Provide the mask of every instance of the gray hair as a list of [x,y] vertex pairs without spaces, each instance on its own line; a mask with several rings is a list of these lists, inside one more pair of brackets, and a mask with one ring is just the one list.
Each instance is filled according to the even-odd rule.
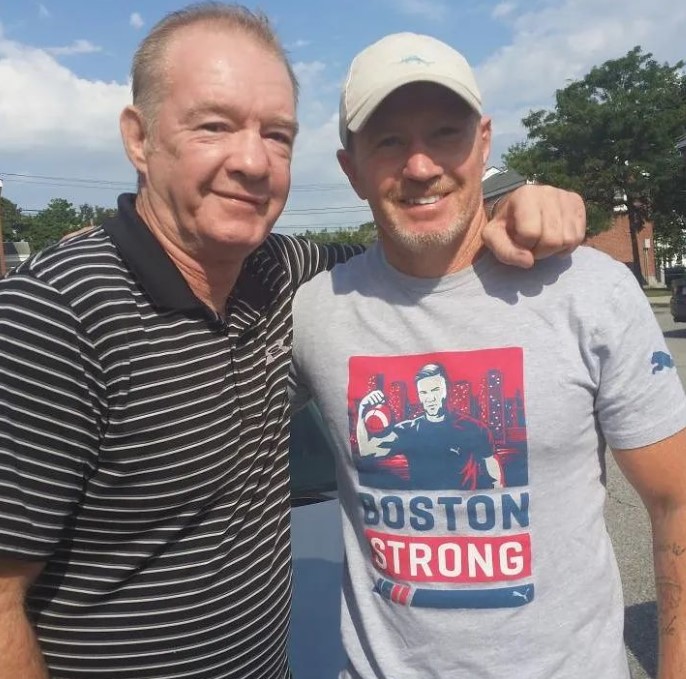
[[166,48],[178,31],[189,26],[205,23],[214,25],[221,24],[228,30],[234,30],[251,37],[283,61],[292,83],[296,102],[298,95],[298,82],[285,50],[275,33],[267,16],[259,11],[254,12],[242,5],[217,2],[200,2],[170,13],[158,22],[140,44],[133,57],[131,72],[133,104],[140,109],[147,127],[154,125],[158,107],[163,95],[163,89],[165,82],[162,71],[163,58]]

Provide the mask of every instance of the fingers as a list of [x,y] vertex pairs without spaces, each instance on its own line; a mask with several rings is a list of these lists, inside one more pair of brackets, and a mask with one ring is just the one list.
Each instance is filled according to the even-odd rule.
[[538,242],[533,249],[533,254],[536,259],[544,258],[554,254],[559,255],[567,255],[583,242],[586,229],[586,219],[585,206],[581,197],[576,193],[550,187],[541,187],[547,189],[546,196],[542,194],[546,202],[540,202],[540,236]]
[[535,260],[532,250],[515,242],[510,234],[506,229],[503,221],[494,219],[485,226],[482,235],[483,242],[499,261],[507,265],[516,266],[522,268],[529,268],[533,266]]
[[499,260],[504,263],[525,268],[532,266],[534,261],[554,254],[561,255],[570,254],[585,238],[586,222],[585,207],[582,199],[578,194],[548,186],[528,185],[519,188],[513,192],[496,208],[494,218],[484,227],[483,238],[484,242]]
[[360,407],[366,407],[370,406],[377,405],[384,402],[385,398],[384,393],[380,390],[374,390],[365,396],[360,403]]

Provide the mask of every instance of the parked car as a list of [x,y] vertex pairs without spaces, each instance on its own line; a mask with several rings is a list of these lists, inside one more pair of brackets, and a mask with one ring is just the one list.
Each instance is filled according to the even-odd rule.
[[292,515],[291,532],[294,570],[293,599],[289,652],[293,676],[297,679],[336,679],[345,659],[340,636],[340,597],[343,555],[343,544],[336,488],[333,442],[315,404],[311,403],[294,415],[291,425],[290,459],[291,471]]
[[686,322],[686,278],[672,279],[671,285],[672,291],[670,301],[670,309],[674,322]]
[[666,287],[670,288],[674,280],[686,277],[686,267],[680,265],[676,265],[678,266],[665,267],[663,271],[663,281]]

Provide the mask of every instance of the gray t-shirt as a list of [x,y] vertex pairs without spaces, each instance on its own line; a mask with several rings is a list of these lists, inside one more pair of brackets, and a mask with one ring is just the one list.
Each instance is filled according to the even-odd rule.
[[313,396],[334,436],[346,553],[341,627],[349,664],[340,677],[356,679],[487,679],[508,676],[530,679],[626,679],[629,675],[623,643],[623,601],[617,566],[603,518],[605,441],[615,449],[636,448],[656,442],[686,427],[686,400],[662,335],[643,293],[628,269],[592,249],[580,248],[570,257],[543,260],[529,271],[507,268],[485,253],[472,268],[438,279],[415,279],[392,269],[378,247],[316,278],[298,291],[294,306],[294,371],[300,391]]

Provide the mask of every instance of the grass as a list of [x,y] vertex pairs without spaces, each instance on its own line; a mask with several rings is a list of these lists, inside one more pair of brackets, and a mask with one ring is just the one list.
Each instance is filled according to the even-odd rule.
[[647,297],[659,297],[668,296],[671,294],[671,290],[667,288],[644,288],[644,291]]

